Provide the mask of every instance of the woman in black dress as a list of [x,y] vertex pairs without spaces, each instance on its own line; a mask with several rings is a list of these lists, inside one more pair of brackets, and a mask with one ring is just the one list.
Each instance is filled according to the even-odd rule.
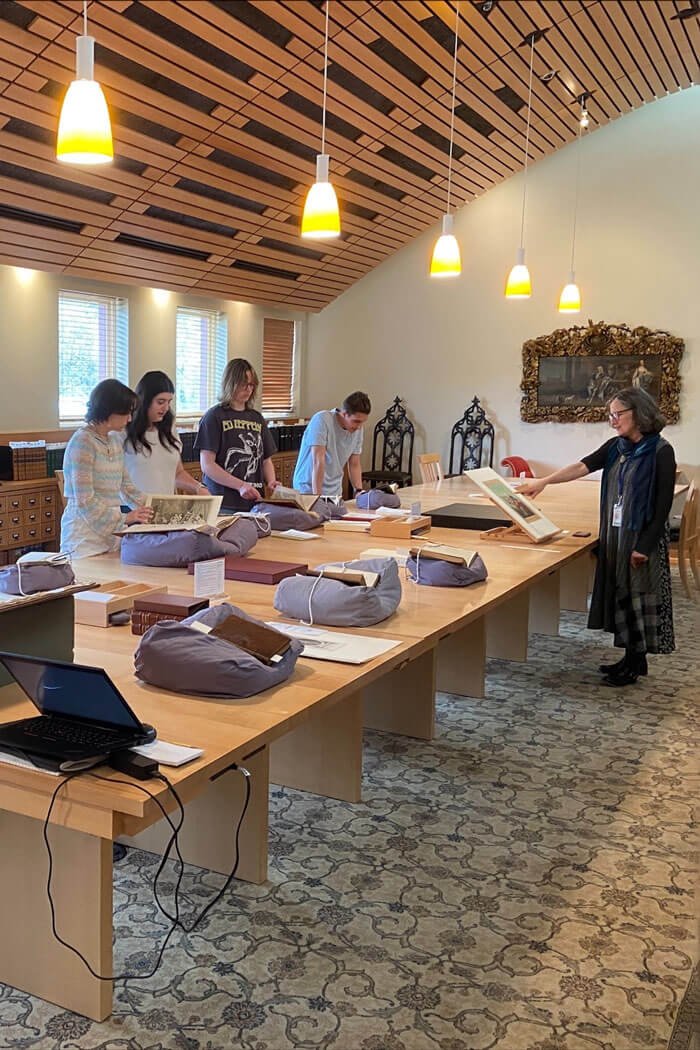
[[676,466],[673,448],[660,434],[666,422],[652,397],[639,387],[621,390],[609,403],[609,422],[617,434],[589,456],[542,479],[534,479],[521,489],[525,495],[535,496],[548,485],[577,479],[598,470],[603,470],[598,557],[588,627],[613,633],[615,646],[625,648],[624,657],[615,664],[601,665],[605,685],[620,686],[634,683],[640,675],[647,675],[647,653],[671,653],[674,649],[669,553],[669,530],[667,521],[673,500]]

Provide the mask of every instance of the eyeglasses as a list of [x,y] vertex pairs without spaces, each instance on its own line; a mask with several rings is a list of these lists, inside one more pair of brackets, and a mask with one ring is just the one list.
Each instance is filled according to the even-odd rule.
[[611,412],[608,417],[610,422],[618,422],[620,418],[624,413],[632,411],[630,407],[616,412]]

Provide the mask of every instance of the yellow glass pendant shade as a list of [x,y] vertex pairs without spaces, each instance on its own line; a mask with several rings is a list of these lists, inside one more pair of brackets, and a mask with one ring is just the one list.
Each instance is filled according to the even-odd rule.
[[461,259],[459,245],[456,238],[452,232],[453,226],[453,215],[444,215],[441,235],[435,243],[431,259],[430,272],[430,277],[453,277],[461,274]]
[[318,154],[317,159],[317,179],[309,190],[305,201],[302,219],[301,236],[310,239],[329,239],[340,236],[340,217],[337,197],[332,184],[328,181],[329,165],[329,158],[327,154]]
[[515,266],[511,270],[508,277],[506,286],[505,295],[506,299],[526,299],[531,297],[531,280],[528,268],[524,262],[524,248],[518,249],[518,260]]
[[113,161],[113,146],[109,111],[100,84],[93,79],[93,60],[94,38],[86,36],[77,37],[76,79],[70,84],[63,102],[59,122],[56,155],[59,161],[78,164],[101,164]]
[[570,271],[569,277],[569,281],[562,290],[559,301],[558,310],[561,313],[578,313],[581,309],[581,300],[580,291],[575,281],[575,276],[574,271]]

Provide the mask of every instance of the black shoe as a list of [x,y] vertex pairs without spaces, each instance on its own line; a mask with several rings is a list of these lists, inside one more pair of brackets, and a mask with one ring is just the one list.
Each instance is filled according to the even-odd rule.
[[[607,676],[612,675],[618,675],[630,665],[626,654],[621,660],[614,664],[606,664],[600,665],[599,669],[602,674]],[[639,677],[648,675],[648,668],[646,654],[634,657],[634,669]]]
[[602,684],[607,687],[621,687],[636,683],[639,676],[637,671],[628,666],[624,666],[618,673],[610,674],[605,678]]
[[626,656],[616,663],[610,664],[604,664],[599,666],[599,671],[604,675],[619,674],[626,665]]

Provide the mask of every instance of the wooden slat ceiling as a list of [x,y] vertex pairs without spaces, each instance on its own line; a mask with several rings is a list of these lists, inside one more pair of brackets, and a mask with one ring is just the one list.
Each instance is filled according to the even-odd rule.
[[[81,0],[0,0],[0,262],[253,302],[318,311],[394,251],[441,218],[445,205],[455,4],[436,0],[331,0],[327,140],[332,178],[341,201],[343,237],[331,243],[300,240],[300,213],[319,149],[323,70],[324,4],[305,0],[93,0],[88,4],[89,32],[96,37],[96,72],[112,111],[115,158],[113,165],[86,169],[55,162],[55,135],[61,99],[74,74],[75,35],[82,31]],[[535,45],[531,162],[575,139],[578,129],[578,96],[587,91],[592,130],[646,102],[698,81],[700,21],[688,0],[463,0],[461,5],[453,179],[454,204],[457,208],[522,167],[529,55],[524,39],[533,30],[545,31]]]

